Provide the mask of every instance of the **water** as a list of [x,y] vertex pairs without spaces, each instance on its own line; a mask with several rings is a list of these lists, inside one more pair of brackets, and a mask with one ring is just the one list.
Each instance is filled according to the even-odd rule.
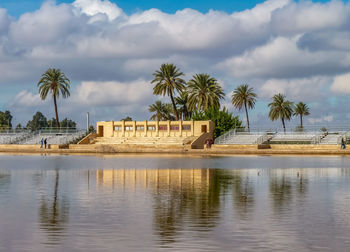
[[238,157],[162,156],[45,156],[0,155],[0,251],[167,251],[350,251],[350,157],[278,157],[258,156]]

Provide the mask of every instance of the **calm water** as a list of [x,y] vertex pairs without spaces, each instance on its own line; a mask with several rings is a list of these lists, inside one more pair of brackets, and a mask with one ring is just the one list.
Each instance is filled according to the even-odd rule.
[[190,251],[350,251],[350,157],[240,157],[136,156],[22,156],[0,155],[0,251]]

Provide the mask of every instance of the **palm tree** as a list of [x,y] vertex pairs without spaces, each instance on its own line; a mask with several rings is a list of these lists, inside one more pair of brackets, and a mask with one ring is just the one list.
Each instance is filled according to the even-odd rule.
[[70,85],[70,81],[60,69],[49,68],[41,77],[37,85],[39,88],[39,93],[42,100],[45,100],[48,94],[48,93],[52,94],[53,99],[55,108],[56,119],[57,123],[57,127],[60,127],[57,108],[57,99],[61,93],[64,99],[70,96],[70,90],[69,92]]
[[302,102],[298,102],[300,103],[296,104],[295,110],[293,115],[296,116],[300,115],[300,127],[303,128],[303,116],[311,115],[310,114],[309,107],[307,106],[308,105]]
[[174,95],[175,91],[180,92],[185,89],[185,81],[180,77],[185,75],[181,72],[179,70],[175,65],[171,64],[162,64],[160,68],[160,70],[158,70],[153,74],[154,78],[151,82],[151,84],[155,83],[156,84],[153,89],[153,93],[156,95],[161,95],[165,96],[166,95],[170,96],[170,97],[175,115],[176,116],[176,120],[179,120],[179,116],[176,107],[174,99]]
[[281,119],[284,130],[286,133],[285,120],[290,120],[293,114],[293,111],[294,107],[293,102],[291,102],[285,99],[285,95],[278,93],[280,94],[277,94],[272,97],[272,101],[268,106],[270,107],[269,118],[273,121],[280,119]]
[[188,103],[190,111],[199,110],[204,111],[210,107],[215,107],[220,108],[220,99],[224,98],[224,93],[222,88],[215,78],[211,78],[209,74],[196,74],[188,83],[188,91],[189,95],[188,99]]
[[155,120],[159,121],[164,120],[173,120],[174,118],[174,116],[172,114],[172,105],[168,103],[163,103],[160,101],[156,101],[155,103],[149,106],[149,112],[154,113],[152,112],[156,112],[150,118],[150,120]]
[[180,114],[180,118],[183,120],[185,120],[191,118],[191,113],[188,108],[188,92],[186,91],[182,91],[184,92],[181,92],[180,96],[176,97],[175,100],[177,107],[178,110]]
[[257,94],[253,92],[253,88],[250,88],[247,84],[243,84],[243,85],[238,86],[234,91],[232,95],[232,103],[237,109],[241,110],[244,106],[246,114],[247,123],[248,129],[249,132],[250,130],[250,126],[248,114],[248,108],[250,109],[254,108],[256,102]]

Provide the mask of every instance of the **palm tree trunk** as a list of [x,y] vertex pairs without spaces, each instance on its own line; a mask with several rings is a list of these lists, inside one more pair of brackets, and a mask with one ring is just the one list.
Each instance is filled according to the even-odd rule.
[[56,99],[56,95],[53,95],[55,110],[57,125],[57,127],[60,128],[60,125],[58,116],[57,103]]
[[286,132],[285,122],[283,118],[281,119],[282,121],[284,132],[285,134]]
[[250,126],[248,114],[247,108],[247,104],[246,103],[244,104],[245,106],[246,118],[247,120],[248,132],[250,132]]
[[300,117],[301,128],[303,128],[303,119],[301,114]]
[[179,117],[178,112],[176,108],[175,102],[173,96],[173,95],[170,91],[170,96],[172,103],[175,115],[176,115],[176,120],[179,121]]

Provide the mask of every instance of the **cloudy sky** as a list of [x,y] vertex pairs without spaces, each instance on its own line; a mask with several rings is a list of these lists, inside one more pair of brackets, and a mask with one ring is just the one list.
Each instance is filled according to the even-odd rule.
[[158,98],[152,95],[151,75],[163,62],[175,63],[186,75],[184,79],[188,80],[196,73],[208,73],[220,81],[228,97],[222,103],[231,111],[243,117],[243,113],[234,110],[230,104],[231,91],[240,84],[247,83],[255,88],[260,98],[256,108],[251,113],[252,124],[259,125],[271,124],[267,118],[268,110],[267,106],[272,95],[279,92],[286,94],[288,99],[297,102],[302,101],[308,103],[312,114],[306,119],[307,124],[321,125],[350,123],[350,98],[350,3],[346,1],[304,1],[282,0],[252,1],[232,1],[218,0],[214,1],[108,0],[43,1],[37,0],[0,0],[0,110],[11,110],[15,123],[26,123],[37,110],[41,111],[48,117],[54,116],[52,100],[42,102],[37,94],[36,84],[41,76],[49,67],[60,68],[72,81],[71,98],[60,101],[59,110],[60,118],[72,118],[84,126],[85,114],[89,110],[93,122],[100,120],[118,120],[128,115],[139,121],[151,117],[146,108]]

